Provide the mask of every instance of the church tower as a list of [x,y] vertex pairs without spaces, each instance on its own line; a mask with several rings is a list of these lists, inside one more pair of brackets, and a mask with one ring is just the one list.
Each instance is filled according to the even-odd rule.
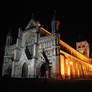
[[12,39],[11,32],[8,32],[6,39],[6,46],[10,46],[12,43]]
[[12,37],[11,32],[8,32],[7,37],[6,35],[6,40],[5,51],[4,56],[3,69],[2,68],[3,72],[2,70],[2,75],[6,77],[7,75],[7,77],[11,77],[12,66],[12,62],[13,56],[12,58],[11,53],[12,53],[10,47],[12,43]]
[[51,22],[52,33],[58,33],[60,29],[60,22],[57,20],[56,19],[55,15],[57,14],[54,14]]
[[84,41],[80,42],[76,42],[76,49],[81,53],[87,57],[89,58],[89,45],[87,41]]
[[[58,20],[56,20],[55,15],[54,13],[53,18],[51,22],[52,33],[55,37],[55,45],[58,46],[59,46],[60,34],[60,21]],[[58,54],[58,52],[55,53]]]

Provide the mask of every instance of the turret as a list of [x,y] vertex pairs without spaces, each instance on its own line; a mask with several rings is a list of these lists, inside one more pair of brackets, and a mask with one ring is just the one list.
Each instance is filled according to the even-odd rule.
[[59,44],[60,36],[60,21],[58,20],[56,20],[55,16],[56,14],[54,12],[53,18],[51,22],[52,34],[55,34],[57,39],[56,40],[55,42],[57,46]]
[[18,33],[17,44],[16,43],[17,47],[20,47],[21,45],[22,33],[22,29],[20,28],[18,29]]
[[60,29],[60,21],[58,20],[56,20],[55,15],[57,14],[54,14],[51,22],[52,33],[59,33]]
[[12,43],[12,39],[11,32],[8,32],[7,36],[6,37],[6,46],[10,46]]
[[18,34],[18,38],[21,38],[21,33],[22,31],[20,27],[19,26]]
[[18,36],[16,44],[16,47],[14,59],[17,61],[19,61],[19,59],[21,55],[21,44],[22,40],[21,42],[22,38],[22,31],[20,27],[18,31]]

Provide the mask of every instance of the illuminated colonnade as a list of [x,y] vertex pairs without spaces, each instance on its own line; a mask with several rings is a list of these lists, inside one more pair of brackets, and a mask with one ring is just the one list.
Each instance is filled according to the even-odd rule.
[[61,78],[64,79],[70,79],[75,77],[75,71],[73,69],[73,63],[67,59],[64,59],[66,58],[62,55],[60,55],[60,70]]
[[62,55],[60,55],[60,70],[61,78],[64,79],[72,79],[85,78],[89,78],[87,77],[92,76],[92,65],[91,65],[80,60],[73,56],[72,56],[65,52],[60,50],[60,53],[63,53],[66,57],[66,58]]
[[67,59],[64,59],[66,58],[62,55],[60,55],[60,68],[61,78],[64,79],[71,79],[78,78],[82,77],[83,73],[81,66],[79,63],[71,61]]

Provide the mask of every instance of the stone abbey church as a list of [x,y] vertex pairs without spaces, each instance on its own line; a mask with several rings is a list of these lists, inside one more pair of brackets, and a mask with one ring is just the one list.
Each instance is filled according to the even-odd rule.
[[3,69],[3,73],[1,74],[5,75],[9,75],[8,74],[12,76],[12,77],[16,77],[20,78],[26,76],[24,77],[32,78],[36,77],[39,74],[42,63],[46,62],[45,61],[45,60],[42,54],[44,48],[45,55],[46,54],[48,58],[48,59],[51,64],[52,67],[51,72],[51,76],[54,77],[56,73],[56,65],[58,60],[58,56],[57,51],[58,51],[56,43],[58,43],[58,38],[57,34],[55,34],[57,24],[55,24],[56,22],[54,19],[52,22],[52,27],[53,33],[50,35],[49,35],[43,31],[38,27],[39,23],[40,22],[34,21],[34,19],[31,19],[24,31],[20,29],[19,28],[18,37],[15,44],[11,46],[12,38],[10,34],[7,35],[5,50],[4,60]]
[[[89,43],[88,45],[87,41],[79,42],[76,43],[76,48],[77,50],[74,49],[70,46],[61,40],[60,39],[60,22],[54,19],[51,22],[51,33],[44,29],[38,21],[36,21],[32,18],[26,27],[25,30],[21,30],[19,27],[18,36],[15,44],[11,45],[12,43],[12,36],[9,34],[7,35],[6,42],[4,58],[2,76],[6,76],[7,75],[14,78],[33,78],[40,77],[38,78],[45,77],[40,75],[44,74],[46,78],[59,78],[63,79],[68,78],[68,79],[75,78],[81,78],[89,76],[91,76],[92,72],[92,68],[91,61],[92,59],[89,58]],[[47,65],[46,69],[42,68]]]

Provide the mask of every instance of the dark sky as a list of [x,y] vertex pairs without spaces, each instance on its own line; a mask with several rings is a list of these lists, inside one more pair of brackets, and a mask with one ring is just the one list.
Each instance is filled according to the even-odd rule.
[[91,16],[87,13],[85,8],[79,8],[79,9],[72,7],[73,8],[65,7],[64,5],[63,9],[59,4],[59,7],[53,7],[53,3],[52,5],[49,9],[47,3],[45,7],[42,3],[37,5],[36,6],[37,2],[36,4],[32,2],[33,3],[25,2],[13,2],[15,1],[9,2],[9,1],[5,3],[4,4],[2,8],[2,17],[1,17],[3,21],[2,22],[2,29],[0,35],[1,39],[0,41],[1,45],[0,50],[1,48],[1,52],[0,52],[3,58],[4,47],[6,34],[7,34],[10,29],[12,32],[13,37],[16,37],[17,32],[19,27],[21,27],[23,29],[25,28],[27,24],[30,20],[31,19],[32,11],[34,14],[34,18],[35,20],[39,20],[41,23],[42,24],[46,26],[44,27],[48,29],[47,26],[51,27],[50,26],[50,23],[54,12],[52,11],[56,10],[56,18],[60,20],[61,22],[63,19],[63,29],[61,31],[61,39],[72,46],[73,47],[75,47],[75,42],[78,41],[82,41],[87,40],[89,42],[91,50],[92,48],[92,39],[91,37],[92,33],[91,20]]
[[61,28],[61,39],[68,43],[69,44],[73,46],[77,40],[78,41],[86,40],[90,43],[90,47],[92,47],[91,41],[92,42],[91,36],[92,32],[91,21],[91,15],[86,11],[88,11],[87,8],[81,7],[83,8],[79,8],[73,5],[73,6],[71,9],[70,6],[65,6],[62,4],[57,3],[53,4],[52,2],[50,9],[49,6],[51,4],[44,2],[39,4],[39,3],[23,1],[22,2],[16,1],[8,1],[3,5],[2,10],[2,17],[1,17],[3,21],[2,22],[3,25],[2,26],[3,29],[0,34],[2,36],[0,36],[2,40],[1,41],[4,45],[5,41],[5,38],[8,31],[11,30],[14,38],[18,30],[18,27],[22,27],[20,28],[24,29],[30,20],[31,19],[32,11],[34,14],[34,18],[35,20],[39,20],[44,26],[44,27],[48,29],[47,26],[50,27],[50,23],[54,12],[52,11],[56,10],[56,18],[60,20],[61,22],[63,19],[63,31]]

